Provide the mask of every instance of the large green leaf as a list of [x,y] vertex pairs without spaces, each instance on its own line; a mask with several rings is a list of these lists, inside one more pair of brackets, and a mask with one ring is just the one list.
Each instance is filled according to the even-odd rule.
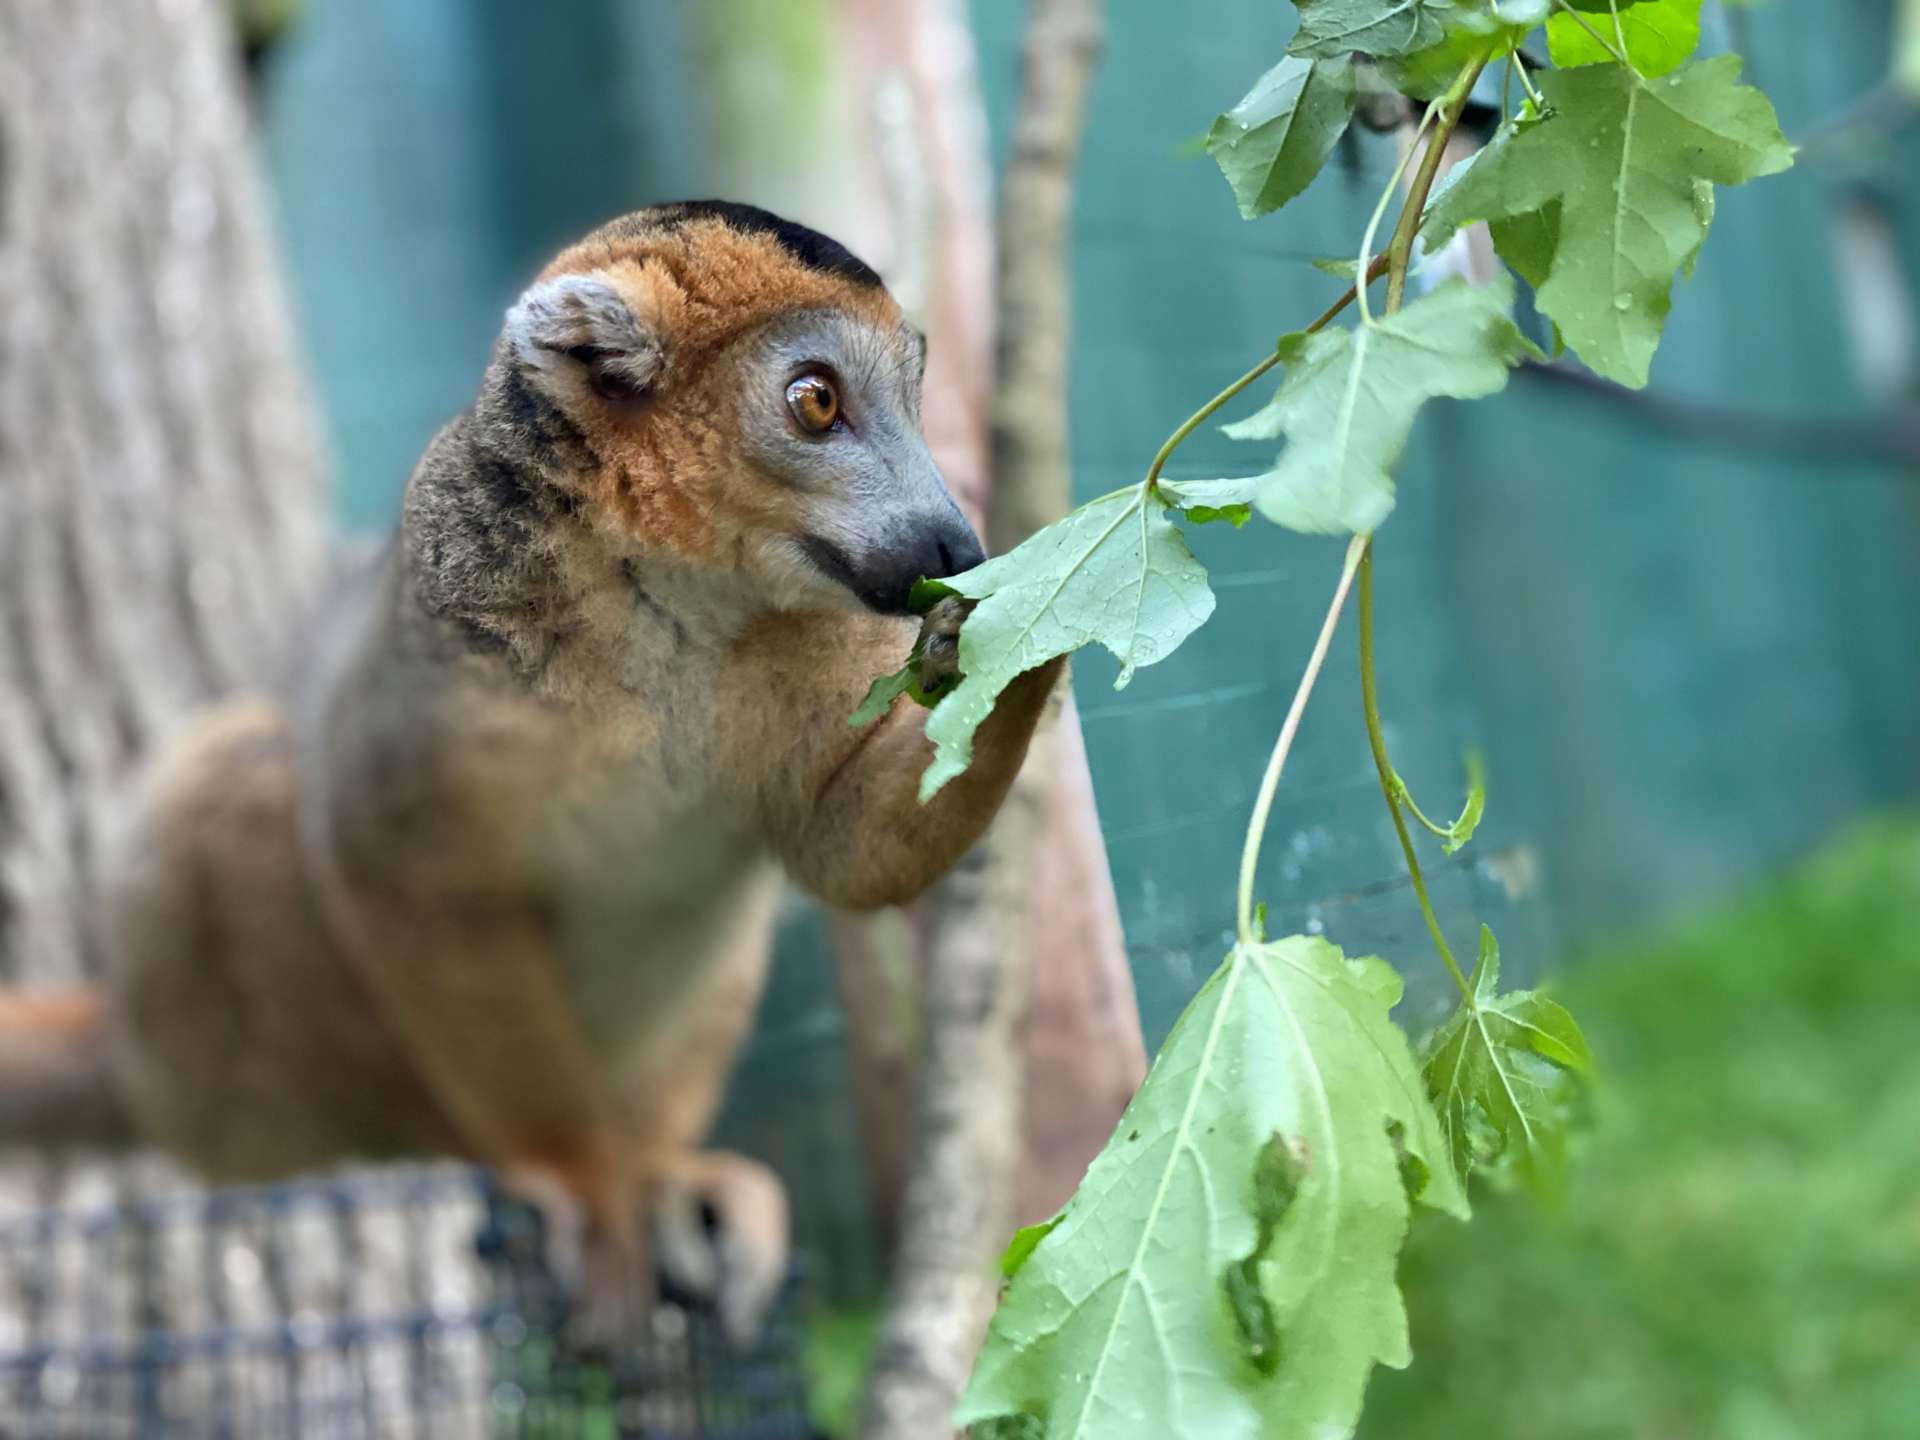
[[1446,91],[1466,65],[1477,57],[1496,63],[1511,52],[1552,8],[1549,0],[1457,0],[1447,20],[1444,37],[1428,47],[1400,56],[1381,56],[1376,60],[1380,73],[1394,89],[1423,100],[1434,99]]
[[1303,191],[1316,176],[1350,122],[1357,101],[1352,62],[1345,58],[1317,61],[1288,56],[1266,73],[1243,100],[1214,121],[1206,146],[1232,188],[1242,216],[1249,220],[1276,210]]
[[1467,1208],[1406,1040],[1388,1017],[1402,990],[1398,976],[1379,959],[1349,960],[1323,939],[1238,945],[1177,1022],[1146,1080],[1064,1213],[1014,1272],[959,1412],[961,1424],[1019,1415],[1042,1421],[1045,1440],[1244,1440],[1348,1433],[1372,1365],[1409,1362],[1406,1320],[1394,1273],[1413,1199],[1464,1218]]
[[1427,1043],[1424,1069],[1429,1092],[1438,1107],[1453,1164],[1463,1180],[1478,1165],[1510,1172],[1539,1191],[1555,1192],[1564,1176],[1570,1110],[1593,1074],[1591,1052],[1578,1024],[1562,1006],[1535,991],[1499,993],[1499,953],[1490,929],[1482,928],[1480,958],[1471,982],[1473,995]]
[[1390,316],[1342,329],[1286,336],[1279,345],[1288,370],[1279,391],[1265,409],[1225,429],[1234,439],[1287,439],[1275,468],[1251,482],[1259,510],[1275,523],[1312,534],[1369,531],[1384,521],[1396,501],[1391,469],[1399,458],[1420,407],[1431,397],[1476,398],[1504,388],[1511,366],[1533,349],[1510,319],[1513,283],[1504,274],[1495,284],[1477,289],[1455,280]]
[[1646,0],[1614,10],[1603,0],[1575,5],[1576,9],[1593,12],[1586,22],[1563,12],[1552,15],[1546,25],[1552,63],[1563,69],[1615,61],[1608,44],[1619,50],[1624,39],[1624,52],[1641,73],[1652,78],[1667,74],[1690,58],[1699,45],[1701,0]]
[[1430,248],[1473,220],[1502,222],[1559,211],[1550,238],[1539,227],[1493,229],[1496,243],[1515,268],[1537,274],[1549,238],[1553,246],[1546,280],[1537,287],[1536,302],[1591,369],[1627,385],[1644,386],[1670,305],[1673,278],[1698,255],[1712,217],[1712,183],[1738,184],[1789,168],[1793,157],[1765,95],[1739,83],[1740,61],[1731,55],[1696,62],[1661,80],[1645,80],[1618,64],[1545,74],[1539,82],[1548,106],[1544,117],[1509,126],[1433,204],[1425,233]]
[[[920,797],[923,802],[965,770],[971,759],[973,736],[1003,689],[1019,674],[1092,643],[1102,644],[1122,662],[1115,688],[1125,687],[1138,667],[1164,659],[1211,615],[1215,602],[1204,568],[1191,552],[1167,505],[1136,485],[1090,502],[1010,551],[958,576],[916,587],[916,595],[960,594],[980,601],[959,632],[960,681],[944,694],[927,719],[926,733],[935,743],[935,758],[921,778]],[[910,676],[902,672],[877,680],[855,721],[877,718],[909,685]]]
[[1461,15],[1477,8],[1472,0],[1294,0],[1301,15],[1298,28],[1288,50],[1293,55],[1328,59],[1358,51],[1373,57],[1406,55],[1438,45]]

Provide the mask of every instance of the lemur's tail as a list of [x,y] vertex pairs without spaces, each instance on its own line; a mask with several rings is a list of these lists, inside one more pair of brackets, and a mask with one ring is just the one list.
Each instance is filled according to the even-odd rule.
[[76,1145],[117,1147],[133,1143],[133,1126],[114,1084],[108,1062],[105,999],[97,990],[83,988],[56,992],[0,991],[0,1143],[40,1146]]

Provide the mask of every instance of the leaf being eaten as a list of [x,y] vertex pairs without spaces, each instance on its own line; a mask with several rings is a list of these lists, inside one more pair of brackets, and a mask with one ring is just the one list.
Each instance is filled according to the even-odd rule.
[[1372,1366],[1408,1363],[1406,1319],[1394,1272],[1414,1201],[1465,1218],[1466,1203],[1405,1037],[1388,1017],[1402,990],[1398,976],[1379,959],[1349,960],[1323,939],[1302,936],[1236,947],[1179,1019],[1141,1089],[1058,1221],[1028,1252],[1012,1276],[957,1418],[960,1424],[1022,1415],[1044,1423],[1044,1440],[1160,1440],[1182,1435],[1234,1440],[1350,1431]]
[[1557,1194],[1564,1179],[1570,1121],[1593,1076],[1592,1054],[1578,1024],[1562,1006],[1535,991],[1499,992],[1499,950],[1490,929],[1482,928],[1479,960],[1471,980],[1472,996],[1426,1044],[1424,1070],[1428,1090],[1437,1107],[1454,1170],[1463,1180],[1477,1167],[1510,1173],[1541,1194]]
[[960,594],[979,601],[958,634],[960,679],[935,705],[925,727],[936,753],[920,783],[923,803],[965,770],[971,760],[973,736],[1006,686],[1019,674],[1090,644],[1102,644],[1122,662],[1115,688],[1125,687],[1137,668],[1163,659],[1210,617],[1216,603],[1204,568],[1193,555],[1167,506],[1138,484],[1088,503],[1008,552],[962,574],[917,588],[929,595]]

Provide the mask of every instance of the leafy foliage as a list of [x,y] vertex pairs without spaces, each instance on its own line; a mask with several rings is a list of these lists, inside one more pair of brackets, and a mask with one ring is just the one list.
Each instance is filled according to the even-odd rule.
[[1571,1110],[1592,1076],[1592,1058],[1582,1030],[1563,1007],[1535,991],[1499,993],[1499,951],[1491,931],[1482,926],[1479,960],[1471,980],[1472,994],[1425,1046],[1424,1069],[1429,1091],[1437,1105],[1454,1167],[1463,1177],[1476,1168],[1500,1167],[1541,1192],[1557,1192],[1564,1177]]
[[1392,316],[1364,322],[1353,329],[1291,335],[1279,342],[1287,367],[1286,379],[1268,407],[1225,431],[1238,440],[1288,440],[1275,468],[1250,483],[1260,513],[1286,528],[1312,533],[1370,532],[1386,519],[1394,504],[1393,469],[1424,401],[1443,396],[1464,399],[1492,394],[1505,386],[1511,365],[1533,349],[1510,319],[1512,283],[1505,279],[1479,290],[1455,281]]
[[1673,278],[1696,258],[1712,218],[1711,183],[1735,185],[1788,168],[1793,157],[1764,95],[1738,83],[1740,60],[1726,55],[1692,64],[1660,81],[1647,81],[1619,64],[1553,73],[1539,82],[1548,107],[1540,118],[1512,123],[1436,203],[1425,233],[1431,246],[1472,220],[1516,220],[1558,208],[1551,223],[1494,232],[1503,257],[1529,277],[1543,274],[1535,299],[1586,363],[1600,373],[1628,385],[1643,386],[1668,313]]
[[[959,636],[960,680],[935,697],[918,685],[916,660],[876,683],[853,722],[875,719],[905,695],[934,704],[925,729],[935,748],[920,791],[928,798],[969,763],[974,732],[1014,676],[1088,644],[1105,645],[1122,663],[1117,685],[1168,654],[1210,616],[1215,597],[1175,518],[1247,526],[1254,511],[1293,531],[1356,534],[1338,596],[1357,578],[1369,737],[1419,900],[1451,970],[1403,811],[1454,851],[1470,839],[1486,803],[1477,761],[1460,818],[1441,826],[1421,813],[1391,763],[1372,697],[1370,536],[1395,507],[1393,470],[1426,401],[1491,396],[1535,349],[1511,320],[1512,277],[1475,288],[1455,281],[1403,306],[1413,237],[1434,248],[1467,223],[1486,221],[1499,256],[1531,285],[1555,336],[1602,376],[1644,385],[1678,277],[1691,273],[1714,216],[1715,188],[1784,170],[1793,160],[1767,99],[1740,81],[1736,56],[1686,63],[1698,42],[1700,0],[1294,0],[1301,20],[1288,54],[1214,125],[1207,142],[1245,217],[1265,216],[1306,190],[1352,119],[1361,56],[1386,83],[1427,100],[1428,154],[1440,155],[1477,80],[1544,22],[1554,63],[1485,150],[1429,196],[1435,167],[1417,164],[1387,258],[1388,301],[1349,327],[1298,331],[1178,430],[1145,483],[1101,497],[975,571],[915,588],[919,608],[948,593],[978,601]],[[1500,992],[1498,952],[1488,931],[1462,1007],[1429,1041],[1419,1069],[1388,1015],[1401,990],[1395,971],[1302,936],[1267,944],[1251,903],[1258,830],[1245,853],[1238,945],[1182,1016],[1118,1129],[1061,1215],[1015,1235],[1002,1262],[1008,1286],[960,1413],[977,1435],[1042,1440],[1339,1435],[1351,1432],[1371,1368],[1409,1360],[1396,1264],[1414,1201],[1465,1216],[1465,1179],[1475,1168],[1551,1191],[1566,1173],[1569,1122],[1594,1069],[1585,1037],[1565,1009],[1536,992]],[[1158,475],[1174,445],[1277,362],[1285,374],[1270,403],[1226,433],[1283,445],[1272,469],[1254,476],[1182,481]],[[1255,812],[1263,815],[1285,755],[1282,741]],[[1306,674],[1317,674],[1339,602]]]
[[1344,57],[1321,61],[1288,56],[1271,69],[1237,105],[1214,121],[1206,146],[1232,188],[1243,217],[1251,219],[1278,209],[1305,189],[1316,176],[1352,118],[1356,97],[1352,62]]
[[1402,990],[1398,975],[1379,959],[1349,960],[1323,939],[1240,944],[1181,1016],[1136,1098],[1064,1213],[1015,1270],[959,1416],[962,1423],[1021,1415],[1044,1421],[1047,1440],[1205,1435],[1211,1440],[1343,1431],[1354,1423],[1370,1367],[1408,1363],[1404,1312],[1393,1269],[1414,1200],[1465,1218],[1466,1204],[1405,1038],[1388,1017]]

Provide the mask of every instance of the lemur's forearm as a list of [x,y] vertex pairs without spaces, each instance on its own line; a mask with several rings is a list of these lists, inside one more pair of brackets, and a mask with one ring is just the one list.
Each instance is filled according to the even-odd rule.
[[[881,720],[864,729],[844,728],[832,746],[796,744],[794,726],[809,712],[834,715],[844,725],[874,673],[890,667],[912,639],[904,628],[897,637],[880,630],[854,655],[807,666],[807,645],[829,622],[823,616],[817,625],[799,621],[757,637],[743,653],[739,677],[770,676],[754,703],[769,752],[784,753],[783,763],[768,768],[769,782],[759,798],[771,844],[796,882],[836,907],[867,909],[910,901],[949,868],[984,832],[1013,782],[1064,662],[1055,660],[1015,678],[975,735],[972,764],[925,805],[918,798],[919,779],[934,756],[924,731],[927,712],[904,698]],[[824,726],[797,733],[835,735]]]
[[946,871],[983,835],[1016,777],[1064,661],[1057,658],[1016,678],[1001,695],[994,711],[976,733],[971,766],[924,805],[918,799],[919,778],[934,756],[924,732],[926,712],[905,699],[875,728],[879,731],[833,778],[821,795],[789,867],[798,881],[830,904],[854,910],[909,902]]

